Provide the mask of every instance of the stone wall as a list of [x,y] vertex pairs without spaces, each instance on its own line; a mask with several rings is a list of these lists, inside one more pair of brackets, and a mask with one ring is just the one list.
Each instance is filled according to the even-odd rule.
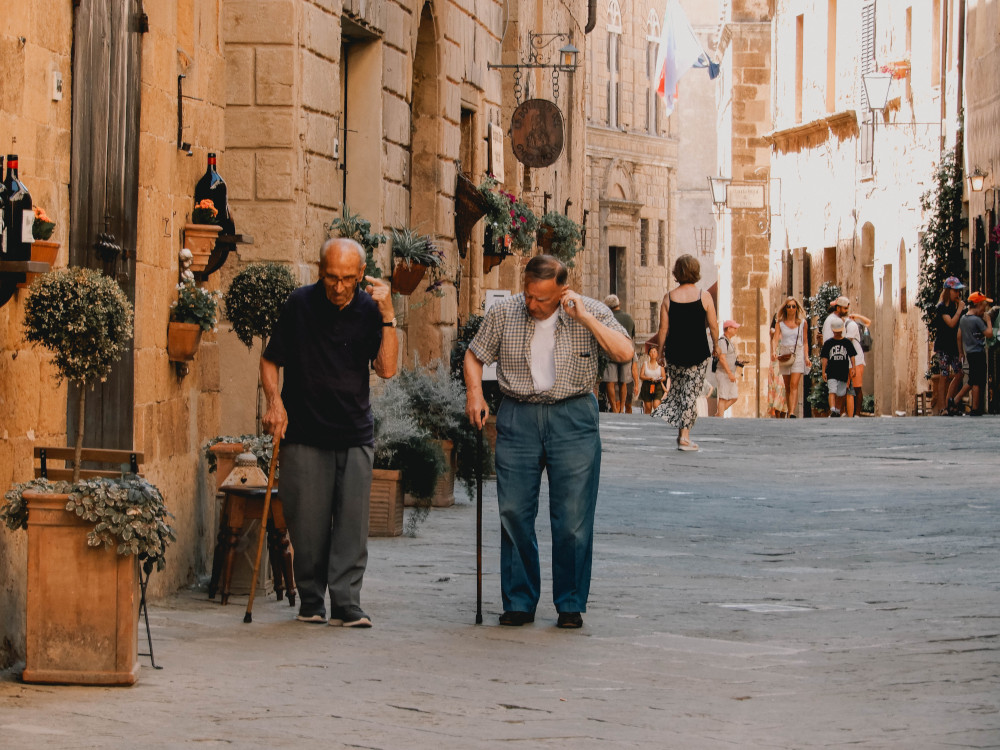
[[[205,154],[223,144],[222,106],[225,77],[219,42],[219,2],[178,2],[146,3],[150,29],[143,37],[139,150],[139,201],[136,260],[134,445],[145,453],[144,474],[160,488],[173,515],[179,541],[168,550],[166,570],[151,577],[151,597],[173,590],[206,570],[215,524],[214,494],[207,491],[200,444],[218,431],[219,409],[218,351],[212,333],[205,337],[188,377],[179,379],[165,352],[169,306],[175,297],[183,226],[191,211],[193,187],[205,168]],[[57,223],[54,239],[63,243],[56,267],[66,266],[70,216],[69,211],[72,86],[73,8],[68,2],[56,9],[42,0],[31,0],[4,9],[0,24],[0,137],[15,139],[23,177],[35,199]],[[48,353],[27,346],[22,335],[23,302],[28,292],[20,291],[0,312],[0,488],[31,478],[33,446],[66,444],[66,388],[56,385]],[[25,534],[4,529],[0,531],[0,659],[4,665],[23,653]],[[193,144],[193,158],[177,149],[177,77],[185,73],[185,140]],[[63,101],[51,101],[53,70],[63,76]]]

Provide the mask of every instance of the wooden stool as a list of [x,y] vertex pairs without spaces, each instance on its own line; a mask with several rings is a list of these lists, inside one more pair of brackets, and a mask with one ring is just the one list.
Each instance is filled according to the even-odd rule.
[[927,416],[931,415],[932,394],[929,392],[915,394],[914,416]]
[[[214,598],[221,585],[222,598],[221,603],[226,606],[230,595],[233,566],[239,537],[246,521],[262,516],[266,487],[227,486],[222,488],[225,498],[213,561],[213,570],[208,589],[209,598]],[[287,592],[289,606],[294,606],[296,595],[293,571],[293,556],[282,504],[275,486],[272,490],[269,515],[266,520],[268,553],[271,564],[275,591],[279,602]],[[257,585],[255,580],[250,585]]]

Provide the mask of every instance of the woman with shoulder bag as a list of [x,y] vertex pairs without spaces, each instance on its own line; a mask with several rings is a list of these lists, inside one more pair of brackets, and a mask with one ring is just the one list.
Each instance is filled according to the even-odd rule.
[[771,343],[772,361],[778,362],[778,369],[784,383],[786,394],[787,416],[794,417],[803,375],[807,368],[805,350],[808,343],[807,324],[802,306],[792,297],[787,297],[777,316],[777,322]]

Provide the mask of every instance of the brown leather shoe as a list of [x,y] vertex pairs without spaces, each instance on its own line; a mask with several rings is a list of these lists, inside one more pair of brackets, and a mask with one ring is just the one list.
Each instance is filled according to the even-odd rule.
[[581,614],[577,612],[560,612],[558,616],[557,627],[564,629],[577,629],[582,628],[583,622]]
[[505,611],[499,618],[499,624],[506,626],[521,626],[534,622],[534,613],[521,611]]

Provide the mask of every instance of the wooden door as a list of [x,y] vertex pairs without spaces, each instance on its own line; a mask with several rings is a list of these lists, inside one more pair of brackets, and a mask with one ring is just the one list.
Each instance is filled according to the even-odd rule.
[[[74,20],[71,181],[70,265],[92,267],[116,279],[133,304],[135,299],[135,256],[137,228],[141,37],[146,25],[141,0],[78,0]],[[132,341],[121,359],[114,367],[108,380],[87,394],[84,444],[92,447],[133,448],[134,356]],[[78,394],[71,388],[68,406],[68,430],[71,442],[76,432]]]

